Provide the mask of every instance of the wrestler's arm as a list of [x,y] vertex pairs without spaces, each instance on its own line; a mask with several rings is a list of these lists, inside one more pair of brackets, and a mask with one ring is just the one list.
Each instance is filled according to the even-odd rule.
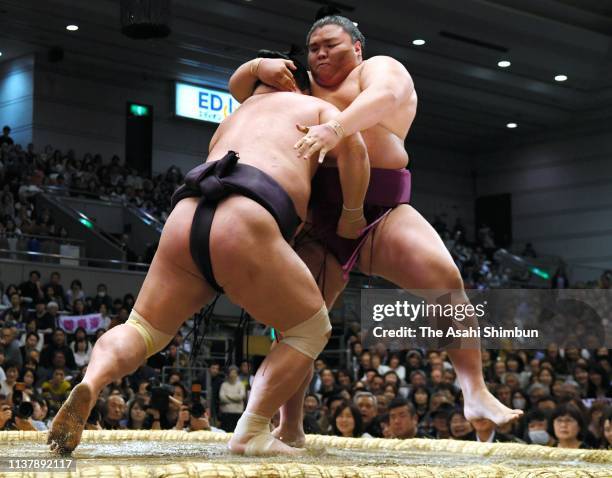
[[[352,239],[359,237],[360,230],[367,225],[366,221],[363,215],[363,205],[369,184],[370,172],[370,164],[366,146],[360,133],[355,133],[343,139],[334,149],[331,153],[336,159],[343,199],[343,208],[337,231],[340,236]],[[320,114],[320,124],[338,115],[338,110],[330,105],[322,110]]]
[[283,91],[296,91],[296,85],[291,70],[295,70],[296,68],[292,61],[278,58],[256,58],[243,64],[234,72],[229,81],[229,89],[231,94],[237,101],[242,103],[252,95],[257,80]]
[[365,62],[360,73],[360,84],[362,91],[348,107],[335,118],[340,124],[347,135],[370,128],[379,123],[395,110],[401,103],[410,98],[414,91],[414,84],[410,75],[403,65],[395,59],[385,56],[377,56],[369,59]]
[[398,107],[414,93],[414,84],[409,74],[402,64],[392,58],[384,56],[378,56],[367,60],[363,65],[359,73],[359,84],[361,92],[346,109],[331,121],[325,124],[308,128],[298,124],[298,129],[307,134],[295,144],[299,156],[309,157],[318,152],[321,161],[325,153],[333,148],[342,137],[368,129],[378,124],[396,111]]

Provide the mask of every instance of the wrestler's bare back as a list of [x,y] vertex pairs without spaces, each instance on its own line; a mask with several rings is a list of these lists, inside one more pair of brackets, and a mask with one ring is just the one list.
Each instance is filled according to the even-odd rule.
[[321,117],[327,115],[327,119],[338,113],[336,109],[324,101],[310,96],[287,92],[274,92],[254,95],[247,100],[229,117],[220,125],[211,141],[208,161],[214,161],[223,157],[229,149],[239,153],[241,163],[252,165],[273,177],[285,190],[293,200],[300,217],[305,218],[311,190],[311,180],[317,166],[316,156],[308,161],[298,158],[293,146],[303,134],[296,129],[295,124],[312,125],[322,123]]
[[[397,110],[380,123],[368,129],[361,132],[363,138],[368,150],[371,168],[399,169],[407,166],[409,158],[404,146],[404,142],[416,115],[418,99],[415,90],[411,95],[398,106]],[[311,81],[312,94],[332,104],[342,111],[348,107],[362,91],[360,80],[361,70],[370,59],[365,61],[351,71],[341,84],[333,88],[323,88],[317,85],[315,81]],[[326,166],[332,165],[332,161],[326,162]]]

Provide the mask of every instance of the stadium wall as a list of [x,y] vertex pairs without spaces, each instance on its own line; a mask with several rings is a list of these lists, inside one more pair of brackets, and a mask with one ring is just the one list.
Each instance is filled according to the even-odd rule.
[[536,143],[520,146],[497,153],[480,157],[477,178],[477,193],[482,195],[504,193],[512,193],[512,202],[514,241],[519,251],[526,242],[531,242],[538,253],[562,256],[574,272],[572,280],[588,280],[596,278],[601,270],[612,266],[612,132],[603,130],[600,125],[598,132],[585,133],[580,130],[563,131]]
[[12,128],[11,136],[16,143],[22,144],[25,148],[32,140],[33,116],[34,65],[34,55],[28,55],[0,63],[0,128],[7,124]]

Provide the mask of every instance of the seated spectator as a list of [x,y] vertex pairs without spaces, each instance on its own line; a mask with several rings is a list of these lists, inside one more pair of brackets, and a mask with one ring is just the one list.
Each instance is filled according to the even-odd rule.
[[176,423],[174,427],[175,430],[189,431],[189,427],[191,419],[191,409],[188,403],[183,403],[180,407],[180,409]]
[[318,395],[309,393],[305,396],[303,406],[303,426],[305,434],[320,434],[324,431],[319,423],[323,415],[321,411],[321,404]]
[[1,335],[0,338],[0,344],[3,348],[6,362],[10,361],[16,363],[19,370],[22,366],[23,362],[19,342],[15,337],[15,330],[13,327],[6,325],[0,330]]
[[32,423],[38,431],[48,431],[48,426],[45,421],[48,410],[46,402],[42,397],[35,396],[32,398],[33,412],[32,419]]
[[349,402],[345,401],[341,405],[337,407],[332,419],[332,434],[337,436],[361,438],[369,438],[372,436],[363,432],[363,425],[360,411],[356,406]]
[[592,403],[591,407],[587,410],[585,423],[587,426],[587,432],[585,436],[585,441],[589,446],[591,448],[600,448],[603,438],[601,424],[601,417],[603,416],[607,406],[607,403],[603,401],[597,401]]
[[602,439],[600,448],[605,449],[612,450],[612,407],[608,407],[604,412],[600,419],[600,432]]
[[35,385],[36,379],[35,373],[32,369],[23,368],[19,378],[19,382],[23,382],[25,385],[25,389],[23,390],[24,394],[27,394],[31,399],[36,393]]
[[[64,288],[61,284],[61,276],[59,272],[52,272],[50,276],[50,281],[46,284],[44,289],[48,296],[48,302],[52,300],[58,302],[59,308],[63,311],[63,305],[65,294]],[[53,288],[53,294],[49,296],[49,287]]]
[[44,299],[44,294],[40,280],[41,276],[39,271],[34,270],[29,273],[29,280],[21,284],[19,287],[22,297],[32,303],[39,301]]
[[[450,415],[454,412],[455,408],[451,403],[444,401],[431,412],[429,416],[429,420],[431,423],[432,432],[435,438],[442,439],[450,438],[450,432],[448,422]],[[434,401],[433,403],[434,396],[432,396],[431,406],[434,407]],[[426,416],[425,422],[429,421]]]
[[504,384],[498,384],[495,389],[495,395],[501,403],[510,408],[512,408],[512,392],[509,386]]
[[[398,389],[396,385],[391,383],[387,383],[384,387],[382,395],[377,395],[377,400],[380,401],[380,397],[385,397],[385,406],[393,400],[398,397]],[[380,402],[378,407],[380,415],[382,409],[386,412],[386,408],[381,406]]]
[[228,374],[225,381],[221,385],[219,396],[220,400],[221,424],[221,428],[228,432],[233,432],[237,422],[244,410],[244,401],[246,397],[246,390],[243,383],[238,380],[238,368],[233,366],[228,369]]
[[35,332],[29,332],[26,334],[24,334],[25,338],[25,343],[20,348],[22,359],[22,363],[25,363],[30,356],[31,350],[39,351],[37,347],[40,339],[39,335]]
[[588,448],[588,446],[584,441],[586,433],[586,427],[584,422],[584,418],[581,413],[576,407],[569,405],[561,405],[555,409],[550,417],[549,424],[549,429],[551,433],[558,442],[553,446],[561,448]]
[[79,369],[85,366],[89,363],[91,356],[92,347],[90,343],[85,339],[81,338],[72,344],[74,348],[74,357],[76,365]]
[[134,305],[135,301],[133,294],[129,293],[124,295],[123,303],[123,307],[128,311],[128,316],[131,311]]
[[403,398],[397,398],[388,405],[389,424],[391,435],[395,438],[405,439],[414,438],[423,438],[427,437],[418,429],[418,416],[416,413],[412,404]]
[[64,373],[67,380],[72,380],[75,369],[68,367],[66,361],[66,356],[64,350],[54,350],[52,358],[50,367],[40,367],[37,371],[38,379],[36,384],[40,384],[45,381],[52,379],[54,370],[57,369],[62,369]]
[[10,136],[11,128],[7,125],[6,124],[3,128],[3,133],[1,137],[0,135],[0,145],[6,144],[11,145],[15,144],[13,140]]
[[78,299],[85,300],[85,294],[82,288],[82,284],[80,280],[76,279],[71,282],[70,289],[67,291],[65,296],[66,304],[70,306]]
[[550,446],[554,445],[555,442],[553,437],[548,432],[548,415],[541,411],[537,410],[533,410],[525,416],[525,430],[524,439],[526,443]]
[[492,443],[515,442],[522,442],[513,435],[497,432],[495,423],[487,419],[479,419],[472,422],[473,427],[475,431],[475,437],[478,442]]
[[74,316],[78,316],[85,315],[86,313],[84,300],[80,299],[76,299],[72,304],[71,309],[71,315]]
[[19,293],[15,292],[11,294],[10,301],[10,307],[3,311],[0,317],[0,324],[1,322],[5,323],[24,324],[27,318],[27,312],[26,308],[22,304],[22,299]]
[[337,383],[340,388],[350,390],[352,387],[352,379],[350,373],[347,369],[341,369],[339,370],[338,370],[336,375],[337,379]]
[[100,329],[107,330],[110,328],[111,322],[111,318],[109,314],[109,310],[106,306],[105,304],[101,304],[97,312],[100,313],[101,317]]
[[610,381],[609,374],[601,365],[593,365],[588,369],[589,379],[587,389],[587,398],[606,398],[612,396],[612,387]]
[[16,285],[14,284],[9,284],[4,291],[3,295],[2,296],[1,305],[5,307],[6,308],[12,307],[11,296],[16,293],[18,294],[18,290]]
[[210,411],[205,400],[204,402],[192,404],[192,408],[190,416],[189,429],[191,431],[211,431],[217,433],[227,433],[223,430],[210,425]]
[[421,386],[413,390],[410,396],[413,406],[419,419],[419,424],[429,411],[429,392],[426,386]]
[[150,429],[151,423],[147,423],[147,419],[146,406],[144,400],[136,398],[130,402],[128,409],[128,416],[126,426],[127,429],[134,430]]
[[13,415],[12,412],[12,408],[3,393],[0,397],[0,431],[6,431],[10,429],[11,421]]
[[526,410],[530,409],[530,405],[527,396],[522,390],[518,389],[512,394],[512,408],[515,409]]
[[71,389],[72,388],[70,384],[65,378],[65,373],[62,368],[58,368],[53,371],[52,379],[43,383],[41,388],[43,397],[47,400],[50,410],[56,413],[59,409],[64,401],[67,399]]
[[7,397],[12,394],[14,386],[19,376],[19,372],[20,368],[16,362],[7,361],[3,366],[4,372],[6,378],[0,382],[0,394],[1,394]]
[[124,400],[124,402],[131,402],[135,394],[129,385],[129,381],[127,376],[120,379],[116,379],[108,385],[102,393],[102,398],[106,399],[110,396],[115,394],[119,394]]
[[503,384],[508,386],[513,393],[520,390],[521,387],[519,377],[516,373],[512,372],[506,372],[504,375],[503,380]]
[[360,411],[363,423],[364,432],[374,437],[382,437],[382,431],[376,417],[377,417],[378,404],[375,396],[369,392],[359,392],[354,395],[353,401]]
[[406,377],[406,368],[401,364],[400,357],[398,354],[395,353],[390,355],[389,362],[389,371],[395,372],[400,380],[404,381]]
[[553,412],[557,406],[557,401],[554,397],[549,396],[540,398],[535,404],[535,409],[549,414]]
[[47,315],[44,316],[44,321],[38,324],[39,332],[43,333],[45,337],[45,343],[50,343],[53,332],[58,326],[59,312],[59,304],[53,301],[49,301],[46,306]]
[[556,270],[554,274],[551,279],[551,289],[566,289],[570,287],[569,280],[566,272],[565,267],[562,263]]
[[541,399],[550,396],[550,391],[548,387],[542,384],[536,382],[529,387],[527,391],[529,397],[530,403],[535,404]]
[[449,415],[448,422],[448,426],[451,439],[462,440],[468,440],[472,441],[475,440],[475,432],[470,422],[465,418],[462,410],[456,410]]
[[107,310],[111,309],[112,305],[112,298],[108,295],[107,288],[106,284],[100,283],[97,287],[97,293],[93,300],[92,306],[92,310],[99,311],[101,305],[105,305]]
[[109,396],[105,403],[102,424],[103,429],[110,430],[124,429],[126,427],[121,423],[124,418],[125,410],[125,401],[119,394],[115,394]]
[[62,329],[58,328],[54,330],[51,343],[42,350],[40,365],[44,367],[50,367],[54,352],[57,350],[64,352],[67,368],[74,371],[77,368],[72,351],[66,342],[66,334]]
[[377,371],[378,374],[382,376],[383,375],[388,371],[389,371],[389,367],[388,366],[383,364],[382,359],[378,354],[374,353],[371,357],[371,365],[373,369]]
[[47,285],[45,291],[45,296],[44,301],[48,304],[51,302],[57,304],[58,310],[64,310],[64,300],[63,296],[57,295],[54,288],[50,285]]

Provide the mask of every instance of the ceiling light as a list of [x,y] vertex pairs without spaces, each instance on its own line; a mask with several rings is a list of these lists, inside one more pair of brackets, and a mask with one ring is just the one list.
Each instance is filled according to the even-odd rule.
[[66,26],[66,30],[71,31],[76,31],[80,28],[76,25],[72,24]]
[[497,65],[502,68],[506,68],[511,66],[511,62],[507,60],[501,60],[503,61],[499,61]]
[[358,26],[358,22],[353,22],[354,26],[357,27]]
[[559,82],[563,82],[567,80],[569,78],[565,75],[561,75],[563,74],[555,76],[555,81]]
[[426,43],[425,40],[421,39],[416,39],[411,43],[416,46],[421,46],[425,44]]
[[514,129],[518,127],[518,124],[516,123],[509,123],[505,126],[510,129]]
[[2,52],[0,52],[0,56],[2,56]]

